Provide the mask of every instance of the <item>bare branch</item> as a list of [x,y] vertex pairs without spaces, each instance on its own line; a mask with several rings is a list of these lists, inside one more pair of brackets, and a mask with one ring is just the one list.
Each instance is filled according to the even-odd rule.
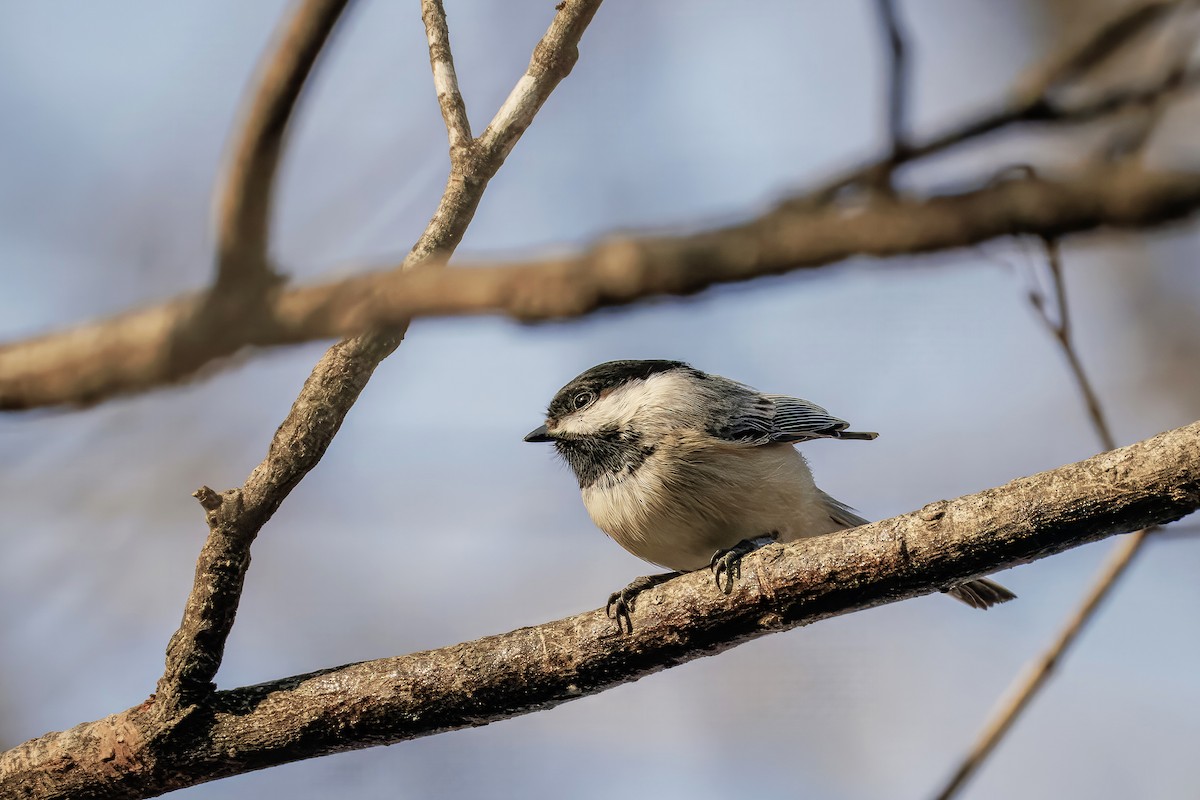
[[887,121],[890,144],[890,163],[899,163],[907,149],[907,105],[910,70],[906,41],[898,17],[894,0],[876,0],[877,13],[888,47],[889,60],[888,67],[889,84]]
[[391,743],[463,727],[476,726],[560,704],[759,637],[848,612],[916,596],[1123,531],[1179,518],[1200,506],[1200,425],[1200,421],[1136,444],[956,500],[934,502],[916,512],[830,536],[771,546],[747,558],[731,597],[715,590],[705,570],[654,587],[636,608],[634,632],[618,636],[602,610],[438,650],[344,666],[211,695],[190,711],[165,719],[155,714],[156,701],[23,744],[0,756],[0,795],[40,800],[73,797],[144,797],[197,783],[310,757]]
[[253,295],[262,295],[276,280],[268,259],[270,213],[275,174],[289,120],[309,73],[349,0],[302,0],[284,27],[277,33],[273,51],[261,63],[256,80],[256,88],[244,112],[244,121],[224,167],[216,207],[218,244],[215,292],[230,294],[242,289]]
[[[1154,528],[1144,527],[1118,543],[1078,608],[1068,619],[1051,645],[1019,675],[965,757],[937,797],[946,800],[956,796],[991,753],[1048,680],[1052,672],[1121,577]],[[1058,343],[1083,398],[1090,420],[1104,448],[1110,451],[1117,446],[1093,386],[1080,361],[1073,340],[1059,245],[1055,239],[1044,238],[1051,293],[1036,288],[1030,292],[1030,301],[1043,324]]]
[[1200,71],[1193,69],[1172,74],[1143,86],[1123,87],[1071,104],[1059,103],[1042,94],[1026,95],[1019,92],[1007,105],[967,120],[923,141],[907,140],[905,149],[881,161],[853,169],[829,180],[811,194],[815,202],[824,203],[849,188],[858,186],[873,188],[879,186],[884,178],[897,167],[949,151],[964,144],[976,142],[996,132],[1021,124],[1077,125],[1090,123],[1129,109],[1144,108],[1161,108],[1164,103],[1194,89],[1200,82]]
[[[480,157],[486,160],[505,158],[558,84],[572,69],[578,58],[578,42],[599,6],[599,2],[580,2],[576,0],[565,0],[556,7],[561,10],[555,25],[534,49],[527,71],[517,83],[478,140]],[[558,18],[564,24],[558,25]]]
[[[198,563],[193,587],[180,626],[168,645],[165,672],[158,683],[156,713],[165,720],[209,696],[237,610],[254,538],[294,487],[317,464],[376,367],[400,344],[407,326],[406,320],[395,318],[367,329],[373,332],[335,344],[316,365],[273,440],[267,456],[240,487],[219,495],[206,487],[196,493],[205,509],[210,532]],[[437,211],[401,269],[409,271],[433,254],[447,257],[459,243],[490,179],[502,164],[507,151],[472,160],[470,171],[454,166]],[[537,48],[548,48],[547,41],[576,53],[578,41],[601,0],[567,0]],[[562,71],[553,82],[552,89],[567,73]]]
[[[1200,32],[1200,5],[1194,1],[1180,4],[1180,11],[1163,23],[1165,41],[1151,51],[1147,71],[1162,75],[1168,85],[1173,80],[1185,81]],[[1144,155],[1155,132],[1172,107],[1165,97],[1142,108],[1135,125],[1118,127],[1117,133],[1108,144],[1105,157],[1114,160],[1125,158],[1138,158]]]
[[951,778],[937,796],[937,800],[948,800],[956,796],[991,753],[1049,678],[1054,669],[1116,584],[1154,527],[1140,529],[1122,540],[1116,545],[1079,606],[1060,630],[1056,638],[1046,650],[1023,670],[1006,693],[997,710],[985,725],[967,756],[962,761]]
[[422,0],[422,15],[429,44],[430,61],[439,105],[447,129],[451,160],[456,161],[464,157],[464,152],[469,149],[473,141],[464,100],[459,88],[450,43],[445,11],[441,0]]
[[[1055,236],[1101,228],[1142,228],[1189,216],[1200,206],[1200,174],[1155,172],[1128,165],[1098,164],[1055,180],[1031,177],[1008,180],[976,190],[927,198],[881,198],[869,205],[848,210],[791,200],[747,223],[686,236],[613,239],[579,255],[542,260],[401,274],[391,270],[274,293],[262,314],[233,319],[217,330],[194,324],[200,297],[193,296],[29,340],[0,346],[0,411],[88,401],[176,381],[208,362],[248,346],[270,346],[360,333],[417,317],[501,313],[521,320],[562,319],[655,296],[691,294],[715,285],[833,264],[855,256],[891,257],[952,250],[1015,234]],[[457,245],[466,225],[451,223],[474,212],[482,186],[453,173],[430,229],[405,264]]]
[[[1050,277],[1052,294],[1049,298],[1044,291],[1033,291],[1030,295],[1030,301],[1046,329],[1056,339],[1082,397],[1091,422],[1103,448],[1111,450],[1117,446],[1106,416],[1103,412],[1096,392],[1080,360],[1074,343],[1061,260],[1061,247],[1055,238],[1043,237],[1047,261],[1047,271]],[[1055,308],[1052,314],[1048,309],[1051,305]]]
[[[709,285],[831,263],[856,254],[889,255],[934,251],[982,240],[902,244],[892,230],[891,244],[880,246],[871,235],[860,249],[847,240],[836,245],[818,230],[814,245],[788,263],[786,254],[772,252],[775,236],[759,242],[752,239],[760,228],[771,234],[777,220],[792,220],[789,230],[810,230],[798,208],[809,207],[809,222],[837,221],[844,211],[818,208],[847,186],[876,185],[898,163],[920,159],[1020,122],[1078,123],[1094,120],[1128,108],[1154,106],[1200,82],[1200,71],[1191,71],[1150,86],[1120,90],[1071,107],[1056,106],[1039,94],[958,126],[923,142],[909,143],[901,155],[845,174],[752,223],[678,239],[616,241],[577,259],[576,274],[598,262],[627,262],[609,282],[625,285],[615,298],[604,297],[595,275],[583,274],[577,298],[568,296],[556,283],[570,264],[545,262],[549,287],[529,289],[518,275],[486,277],[481,298],[454,308],[410,298],[398,308],[370,298],[361,316],[354,312],[362,292],[377,286],[395,295],[403,287],[390,285],[391,276],[362,276],[337,285],[296,290],[272,297],[275,306],[248,314],[239,298],[188,296],[69,330],[0,346],[0,410],[15,410],[62,404],[87,404],[121,393],[141,391],[189,377],[201,367],[247,346],[265,346],[358,333],[416,314],[501,312],[531,318],[572,316],[602,305],[624,303],[646,296],[699,291]],[[566,3],[534,53],[530,66],[474,148],[474,157],[453,164],[446,192],[426,234],[410,253],[405,265],[455,247],[466,228],[453,219],[470,219],[482,188],[550,91],[577,57],[577,40],[599,3]],[[1150,211],[1140,223],[1101,216],[1092,225],[1146,225],[1185,214],[1196,201],[1175,197],[1194,177],[1184,173],[1162,181],[1150,178],[1166,194],[1148,198]],[[1018,224],[1011,232],[1054,235],[1088,229],[1088,224]],[[898,229],[907,223],[915,200],[893,206],[896,216],[874,212],[871,223]],[[661,242],[671,257],[697,260],[695,276],[679,275],[681,264],[652,265]],[[1102,191],[1117,188],[1107,183],[1116,173],[1100,173],[1088,183]],[[854,223],[838,222],[843,235],[858,235]],[[458,276],[445,276],[448,291],[459,291]],[[942,223],[953,224],[953,214],[943,212]],[[287,320],[277,318],[283,305],[289,308]],[[1066,209],[1064,217],[1077,216],[1078,209]],[[1056,68],[1039,86],[1062,72]],[[470,286],[466,298],[481,294]],[[437,81],[437,55],[431,52]]]
[[1160,1],[1144,1],[1130,4],[1120,10],[1109,20],[1074,45],[1055,52],[1036,67],[1028,71],[1018,84],[1016,95],[1030,99],[1044,98],[1054,91],[1083,77],[1109,59],[1144,31],[1185,5],[1193,4],[1195,0],[1164,0]]

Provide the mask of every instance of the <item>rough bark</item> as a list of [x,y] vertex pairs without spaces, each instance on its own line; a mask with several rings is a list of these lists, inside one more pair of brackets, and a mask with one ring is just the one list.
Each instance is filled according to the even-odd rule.
[[845,613],[940,590],[949,585],[1119,533],[1174,520],[1200,507],[1200,425],[1200,421],[1130,446],[951,501],[936,501],[920,510],[843,533],[783,546],[773,545],[746,558],[732,596],[721,595],[706,572],[689,574],[648,591],[633,611],[634,632],[619,636],[602,610],[432,651],[349,665],[215,694],[164,719],[153,698],[135,708],[30,741],[0,756],[0,796],[24,798],[138,798],[286,762],[405,740],[448,730],[482,725],[591,694],[698,657],[712,655],[750,639]]

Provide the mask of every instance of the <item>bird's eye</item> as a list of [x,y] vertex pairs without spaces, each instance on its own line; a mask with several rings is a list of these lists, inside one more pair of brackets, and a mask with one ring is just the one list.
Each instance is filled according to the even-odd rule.
[[591,391],[584,391],[575,395],[572,402],[575,409],[578,410],[583,408],[591,403],[595,400],[595,394]]

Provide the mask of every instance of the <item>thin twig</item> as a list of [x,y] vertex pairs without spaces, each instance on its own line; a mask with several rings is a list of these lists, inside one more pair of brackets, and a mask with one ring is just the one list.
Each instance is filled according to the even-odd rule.
[[277,281],[269,263],[269,228],[274,179],[289,121],[310,72],[349,0],[302,0],[276,35],[273,48],[260,64],[238,134],[220,175],[216,206],[217,228],[217,273],[212,292],[226,295],[239,292],[260,296]]
[[139,797],[306,758],[376,746],[493,722],[588,696],[690,660],[719,653],[745,641],[845,613],[940,590],[944,586],[1152,522],[1177,518],[1200,506],[1200,426],[1198,422],[1126,447],[958,499],[933,502],[916,512],[865,525],[844,534],[772,546],[748,557],[731,597],[714,590],[706,571],[684,575],[654,588],[635,610],[634,632],[617,636],[603,609],[435,650],[342,666],[208,695],[188,718],[164,735],[151,703],[35,739],[0,755],[0,796],[43,800],[78,797]]
[[1115,547],[1077,609],[1068,619],[1050,646],[1026,667],[1007,691],[998,708],[984,726],[967,756],[962,761],[951,778],[937,796],[937,800],[948,800],[956,796],[991,753],[1049,678],[1057,665],[1128,567],[1153,528],[1143,528],[1125,537]]
[[[1117,446],[1106,416],[1103,412],[1095,389],[1080,360],[1074,343],[1061,259],[1061,249],[1057,239],[1050,237],[1041,237],[1045,249],[1047,269],[1050,276],[1053,295],[1049,300],[1044,292],[1034,291],[1030,293],[1030,300],[1043,324],[1058,343],[1071,371],[1073,379],[1081,394],[1092,425],[1104,449],[1111,450]],[[1048,309],[1053,306],[1052,314]]]
[[1085,36],[1073,46],[1056,51],[1018,80],[1016,95],[1031,98],[1043,98],[1073,82],[1077,82],[1114,56],[1143,32],[1183,6],[1194,3],[1194,0],[1142,0],[1117,11],[1113,17]]
[[441,0],[421,0],[422,16],[427,35],[430,60],[436,94],[448,135],[451,161],[462,158],[465,150],[469,148],[473,141],[465,103],[459,87],[452,54],[445,11]]
[[553,37],[547,36],[535,48],[525,74],[514,87],[478,140],[479,157],[485,160],[505,159],[561,79],[570,72],[578,59],[578,43],[600,2],[581,2],[577,0],[565,0],[557,5],[563,24]]
[[1180,75],[1172,75],[1144,86],[1124,87],[1069,105],[1053,103],[1041,97],[1023,100],[968,120],[922,141],[908,140],[903,151],[891,158],[849,170],[830,179],[800,199],[816,205],[824,204],[842,192],[854,186],[877,187],[882,173],[936,155],[945,153],[968,143],[975,143],[994,133],[1020,124],[1077,125],[1090,123],[1130,109],[1155,107],[1194,89],[1200,85],[1200,69],[1191,69]]
[[[250,548],[259,531],[291,491],[319,461],[378,364],[397,348],[407,328],[406,320],[395,320],[375,331],[334,345],[318,362],[273,439],[267,456],[240,487],[219,494],[205,487],[196,492],[211,530],[198,562],[194,584],[180,626],[168,645],[165,668],[155,700],[157,714],[165,723],[178,718],[180,712],[211,693],[225,643],[233,623],[250,559]],[[469,175],[464,175],[467,165],[454,164],[438,209],[401,268],[408,272],[432,256],[447,258],[461,240],[488,183],[503,162],[509,149],[471,160]],[[534,95],[547,95],[568,74],[576,59],[578,42],[601,0],[566,0],[534,52],[557,65],[530,82],[528,72],[517,85]],[[497,130],[513,145],[542,102],[538,101],[526,117],[519,118],[520,131]],[[557,51],[570,52],[570,56],[554,56]]]
[[[1056,52],[1026,72],[1011,92],[1009,101],[1001,108],[986,112],[920,142],[906,138],[902,149],[880,161],[851,169],[828,180],[811,194],[811,202],[823,204],[850,187],[877,188],[898,167],[982,138],[1005,128],[1024,123],[1086,123],[1124,108],[1151,105],[1175,90],[1165,91],[1160,82],[1151,85],[1120,89],[1075,105],[1063,105],[1054,99],[1055,92],[1105,59],[1104,54],[1120,47],[1181,3],[1195,0],[1170,0],[1137,5],[1121,12],[1081,42]],[[881,5],[881,17],[891,39],[891,27],[896,24],[894,10],[886,0],[877,0]],[[890,100],[892,113],[896,111],[897,96],[903,96],[904,87],[893,86]],[[1198,77],[1192,73],[1180,81],[1181,86],[1191,85]],[[901,53],[905,49],[901,35]]]
[[[1165,40],[1155,53],[1158,63],[1154,68],[1164,74],[1162,81],[1167,86],[1172,80],[1185,81],[1196,45],[1200,22],[1197,18],[1197,7],[1200,3],[1193,1],[1182,4],[1178,17],[1163,24]],[[1119,127],[1117,133],[1108,144],[1104,157],[1114,160],[1143,156],[1155,132],[1170,109],[1170,105],[1164,97],[1142,108],[1136,125]]]
[[[984,762],[1048,680],[1052,672],[1124,573],[1154,528],[1148,527],[1135,532],[1117,544],[1076,610],[1067,620],[1052,643],[1025,668],[1005,694],[1004,699],[984,726],[971,749],[938,795],[936,800],[951,800]],[[1116,449],[1115,441],[1091,381],[1083,367],[1074,344],[1063,275],[1060,246],[1056,239],[1043,236],[1051,293],[1037,287],[1030,290],[1029,299],[1040,320],[1059,345],[1082,397],[1094,430],[1106,450]]]
[[906,40],[898,18],[894,0],[876,0],[877,14],[888,46],[887,50],[889,58],[887,67],[889,83],[887,98],[887,118],[891,163],[900,163],[907,149],[907,114],[910,68]]

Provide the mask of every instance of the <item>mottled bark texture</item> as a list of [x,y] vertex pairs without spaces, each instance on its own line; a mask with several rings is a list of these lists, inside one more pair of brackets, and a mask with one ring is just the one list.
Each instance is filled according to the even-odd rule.
[[931,503],[919,511],[822,538],[769,547],[747,558],[731,597],[720,594],[705,571],[683,576],[646,592],[633,612],[634,633],[618,636],[602,610],[438,650],[355,664],[209,695],[205,701],[165,718],[156,713],[155,700],[106,718],[28,742],[0,756],[0,796],[19,798],[146,797],[189,785],[314,756],[391,743],[453,729],[482,725],[584,696],[758,637],[837,615],[922,594],[1114,534],[1174,520],[1200,507],[1200,425],[1200,421],[1136,444],[956,500]]
[[[165,721],[210,695],[236,613],[250,559],[250,548],[259,531],[291,491],[319,461],[376,368],[400,344],[408,324],[402,316],[367,328],[371,332],[334,344],[318,362],[273,439],[267,456],[240,487],[219,494],[206,486],[194,493],[205,510],[210,532],[198,561],[193,585],[180,625],[168,644],[164,674],[158,683],[156,711]],[[529,67],[491,125],[480,138],[451,151],[451,166],[446,188],[431,221],[398,270],[401,274],[420,267],[428,273],[430,256],[449,256],[460,242],[488,184],[519,137],[556,86],[565,78],[577,59],[577,45],[601,0],[570,0],[559,5],[557,15],[535,49]],[[431,48],[436,40],[444,46],[436,49],[438,59],[449,59],[448,34],[443,27],[430,33]],[[551,59],[554,69],[546,69],[547,51],[565,54]],[[505,110],[515,103],[519,111]]]

